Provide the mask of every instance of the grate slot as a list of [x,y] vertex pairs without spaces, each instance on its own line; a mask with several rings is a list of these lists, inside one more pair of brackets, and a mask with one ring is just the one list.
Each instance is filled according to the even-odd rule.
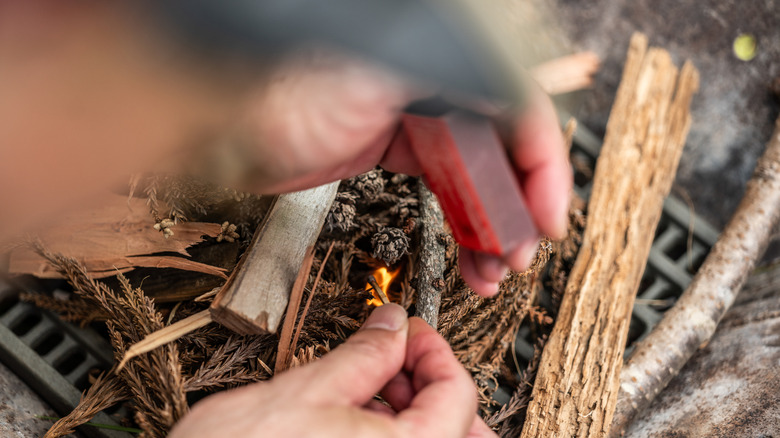
[[666,298],[666,294],[671,288],[670,283],[663,279],[659,277],[655,277],[652,286],[647,289],[638,295],[638,298],[649,300],[656,300]]
[[39,315],[37,315],[39,318],[39,322],[31,329],[22,335],[17,334],[20,338],[25,344],[30,345],[34,344],[39,339],[44,336],[52,330],[54,326],[52,322],[47,320],[43,318]]
[[41,357],[48,363],[54,366],[54,364],[61,360],[67,353],[69,351],[74,348],[78,345],[74,340],[68,337],[63,337],[63,340],[48,353]]
[[[668,226],[663,232],[654,239],[653,243],[653,247],[670,257],[675,258],[673,259],[679,258],[679,255],[673,256],[669,253],[675,253],[679,251],[680,243],[685,243],[684,236],[679,228],[674,226]],[[687,245],[683,245],[682,248],[683,253],[687,249]]]
[[655,248],[651,248],[648,264],[658,272],[662,273],[670,282],[678,286],[681,290],[685,289],[692,279],[692,275],[687,270],[682,268],[662,252]]
[[67,349],[53,361],[53,366],[61,375],[66,376],[73,372],[78,366],[86,362],[87,356],[86,354],[77,344],[72,347]]
[[38,338],[28,344],[39,356],[44,356],[51,352],[52,350],[64,340],[64,335],[59,331],[54,328],[49,328]]
[[13,303],[9,307],[3,314],[0,318],[0,323],[10,328],[18,324],[30,311],[26,306],[20,306],[18,302],[14,302],[10,299],[6,301]]
[[97,368],[99,364],[92,356],[85,356],[83,360],[70,372],[61,372],[69,382],[79,389],[87,389],[78,387],[82,385],[76,384],[83,380],[87,380],[88,375],[91,370]]
[[41,322],[42,318],[39,313],[31,312],[23,312],[18,318],[14,319],[9,326],[14,334],[18,336],[22,337],[28,333],[32,330]]

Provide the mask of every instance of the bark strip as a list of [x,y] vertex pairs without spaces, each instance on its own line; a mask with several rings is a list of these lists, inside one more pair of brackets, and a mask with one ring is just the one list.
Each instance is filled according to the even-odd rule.
[[660,49],[647,47],[647,37],[636,33],[631,40],[623,76],[611,114],[603,147],[596,167],[588,221],[579,255],[571,272],[556,324],[544,351],[521,437],[602,437],[607,435],[616,403],[623,355],[633,303],[661,213],[663,201],[671,187],[690,123],[690,102],[698,86],[698,72],[689,62],[678,72],[668,53]]

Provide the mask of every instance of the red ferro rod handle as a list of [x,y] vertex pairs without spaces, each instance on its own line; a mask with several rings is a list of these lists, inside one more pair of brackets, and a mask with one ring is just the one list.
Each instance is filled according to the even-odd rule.
[[437,196],[455,237],[461,245],[470,249],[500,256],[505,255],[525,241],[537,238],[537,231],[526,206],[513,165],[493,123],[488,117],[455,107],[439,108],[432,110],[429,106],[418,112],[412,105],[402,116],[402,124],[413,151],[421,164],[430,190]]

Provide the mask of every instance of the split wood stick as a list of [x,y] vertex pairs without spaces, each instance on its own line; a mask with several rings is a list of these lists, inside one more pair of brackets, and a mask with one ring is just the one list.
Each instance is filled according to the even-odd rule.
[[212,322],[211,316],[208,310],[204,310],[181,320],[162,329],[156,331],[148,335],[142,340],[134,344],[128,349],[117,367],[117,372],[122,369],[129,360],[139,355],[153,350],[158,347],[174,341],[191,332],[207,325]]
[[324,270],[335,245],[335,241],[332,242],[323,258],[311,288],[311,292],[308,297],[301,315],[300,319],[297,324],[294,335],[291,342],[291,350],[295,351],[297,347],[300,335],[314,296],[315,295]]
[[314,245],[307,248],[302,265],[293,285],[287,307],[285,319],[280,335],[274,372],[276,374],[284,371],[289,368],[294,353],[292,343],[294,329],[305,287],[309,277],[314,257]]
[[279,196],[255,233],[252,243],[245,253],[241,262],[229,280],[216,297],[210,308],[214,320],[241,334],[258,334],[266,332],[275,332],[287,306],[292,287],[300,271],[307,249],[315,243],[336,194],[339,182],[334,182],[311,189]]
[[579,254],[571,273],[555,326],[543,353],[522,437],[603,437],[607,435],[616,403],[622,359],[634,299],[662,210],[662,204],[671,187],[690,123],[690,101],[698,86],[698,73],[690,63],[686,63],[679,75],[667,52],[655,48],[647,49],[647,37],[636,33],[631,40],[622,79],[607,127],[604,145],[597,163],[587,225]]
[[620,375],[620,391],[610,436],[619,436],[630,424],[636,413],[644,409],[681,369],[700,346],[709,341],[722,317],[731,306],[750,272],[766,249],[772,232],[780,220],[780,119],[778,117],[773,135],[749,182],[744,196],[729,223],[685,292],[647,337],[639,343]]
[[437,199],[420,180],[418,189],[420,201],[420,225],[421,233],[419,259],[419,266],[417,276],[417,287],[418,297],[416,307],[416,315],[424,320],[433,328],[437,328],[439,311],[441,304],[441,295],[444,288],[443,276],[446,265],[445,255],[446,245],[442,239],[444,235],[443,222],[444,224],[443,213]]

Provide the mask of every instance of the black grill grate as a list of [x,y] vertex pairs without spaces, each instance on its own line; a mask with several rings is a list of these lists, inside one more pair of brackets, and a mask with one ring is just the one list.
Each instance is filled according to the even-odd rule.
[[[66,415],[77,405],[82,391],[89,386],[89,372],[94,369],[108,370],[113,362],[111,349],[107,342],[92,329],[82,329],[61,321],[58,316],[27,303],[18,300],[18,289],[5,282],[0,282],[0,359],[42,397],[59,415]],[[91,427],[82,427],[78,431],[87,436],[97,438],[128,438],[133,436],[129,433]],[[118,425],[106,412],[99,414],[92,420],[96,423]]]

